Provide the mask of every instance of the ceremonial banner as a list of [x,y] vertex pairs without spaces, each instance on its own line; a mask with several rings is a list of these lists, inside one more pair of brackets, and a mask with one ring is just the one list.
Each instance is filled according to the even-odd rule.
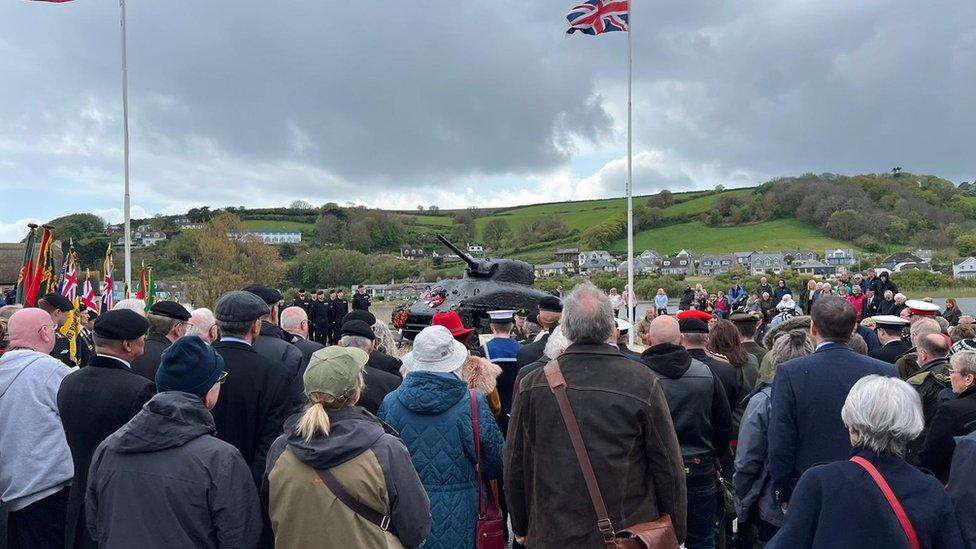
[[77,339],[80,334],[82,325],[81,316],[79,309],[79,300],[76,298],[71,301],[74,307],[69,313],[65,323],[60,329],[60,333],[68,339],[69,343],[69,357],[75,366],[79,366],[79,360],[77,354]]
[[73,248],[73,243],[69,246],[69,251],[65,256],[56,293],[66,297],[73,302],[77,294],[78,283],[77,270],[77,255]]
[[28,307],[35,307],[37,303],[38,295],[42,289],[46,291],[50,279],[53,275],[51,251],[51,245],[53,236],[51,232],[52,226],[44,226],[44,228],[37,260],[34,266],[34,270],[24,300],[24,305]]
[[36,231],[37,225],[33,224],[28,224],[29,232],[26,238],[26,243],[24,257],[18,279],[16,289],[16,303],[23,304],[33,273],[33,250],[36,238]]
[[101,287],[101,311],[106,311],[111,310],[114,304],[114,291],[113,270],[112,247],[110,243],[107,248],[105,258],[103,262],[103,274],[104,280]]
[[95,311],[96,313],[100,313],[100,306],[92,285],[86,273],[86,277],[83,289],[83,296],[81,299],[81,303],[88,309]]

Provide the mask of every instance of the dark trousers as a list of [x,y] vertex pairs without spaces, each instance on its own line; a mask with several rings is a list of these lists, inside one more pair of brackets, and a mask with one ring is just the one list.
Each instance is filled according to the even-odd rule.
[[65,488],[16,512],[9,512],[7,528],[7,549],[62,549],[65,544],[66,517],[69,488]]
[[687,478],[687,536],[685,545],[687,549],[715,549],[716,520],[716,497],[717,493],[715,475],[711,474]]

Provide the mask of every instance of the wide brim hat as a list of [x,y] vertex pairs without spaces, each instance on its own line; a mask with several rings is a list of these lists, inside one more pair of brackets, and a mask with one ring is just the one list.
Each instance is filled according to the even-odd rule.
[[442,313],[436,313],[432,318],[432,325],[445,327],[454,336],[462,336],[475,331],[474,328],[469,328],[465,327],[461,318],[457,311],[453,310]]
[[408,372],[423,372],[448,373],[456,371],[462,366],[468,355],[468,349],[461,343],[454,339],[454,335],[444,326],[438,325],[425,328],[415,337],[412,351],[402,357],[403,364]]

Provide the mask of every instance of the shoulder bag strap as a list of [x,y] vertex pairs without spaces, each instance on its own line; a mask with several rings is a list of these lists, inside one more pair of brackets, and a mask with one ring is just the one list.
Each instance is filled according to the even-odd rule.
[[327,470],[321,470],[317,469],[316,473],[337,499],[359,516],[374,524],[379,527],[384,531],[389,531],[390,525],[390,517],[379,512],[363,504],[356,499],[346,490],[335,476]]
[[607,547],[616,547],[615,540],[615,533],[607,511],[576,419],[566,394],[566,382],[556,359],[552,360],[543,368],[549,386],[554,395],[578,460],[590,498],[598,519],[597,525]]
[[909,545],[912,549],[919,549],[920,545],[917,535],[907,515],[898,499],[882,475],[872,463],[863,457],[855,456],[849,460],[864,468],[868,472],[882,492],[895,514],[908,539]]
[[480,454],[481,449],[480,444],[480,424],[477,405],[477,394],[475,389],[469,389],[469,397],[471,413],[475,456],[475,473],[478,492],[478,516],[482,517],[486,515],[486,504],[483,500],[482,487],[483,482],[482,477]]

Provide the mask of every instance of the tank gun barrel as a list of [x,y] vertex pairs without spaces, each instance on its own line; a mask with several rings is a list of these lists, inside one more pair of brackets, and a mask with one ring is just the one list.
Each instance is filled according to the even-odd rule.
[[479,267],[479,263],[470,255],[462,251],[440,234],[437,234],[436,237],[439,241],[464,260],[472,271],[477,271]]

